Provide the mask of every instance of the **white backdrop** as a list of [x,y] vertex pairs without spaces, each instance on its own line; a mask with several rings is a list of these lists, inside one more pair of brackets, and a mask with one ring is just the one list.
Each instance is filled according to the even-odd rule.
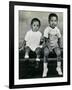
[[[9,88],[8,89],[9,75],[9,0],[1,0],[0,3],[0,90],[4,89],[2,90],[8,90]],[[33,2],[31,1],[35,2],[48,3],[63,4],[70,4],[71,6],[71,16],[72,14],[72,0],[22,0],[20,1]],[[65,90],[63,89],[68,90],[68,89],[71,90],[72,88],[72,82],[70,86],[60,86],[54,87],[56,86],[52,87],[47,87],[33,88],[27,88],[24,90],[38,90],[42,89],[42,90],[46,89],[46,90],[50,89],[51,90],[55,89],[56,90],[60,89],[61,90]],[[19,1],[21,0],[17,0],[15,1]],[[71,20],[72,22],[72,17]],[[71,67],[72,69],[72,64]],[[71,74],[72,76],[72,71]],[[72,27],[71,28],[72,30]],[[72,36],[71,37],[72,39]],[[72,51],[72,48],[71,49]]]

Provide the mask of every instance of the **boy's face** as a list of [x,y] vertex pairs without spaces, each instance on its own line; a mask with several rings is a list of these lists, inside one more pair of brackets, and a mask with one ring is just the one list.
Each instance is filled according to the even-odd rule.
[[39,30],[39,22],[38,21],[34,21],[32,25],[32,31],[34,31],[35,32]]
[[51,17],[51,18],[49,22],[49,23],[51,27],[51,28],[55,28],[57,25],[58,21],[56,17],[55,16]]

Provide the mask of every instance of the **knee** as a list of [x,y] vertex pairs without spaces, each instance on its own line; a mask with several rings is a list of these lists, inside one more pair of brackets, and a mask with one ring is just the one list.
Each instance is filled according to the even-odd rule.
[[46,48],[44,50],[44,56],[48,56],[49,54],[49,50],[50,49]]
[[25,52],[29,52],[30,50],[30,49],[27,45],[25,48]]
[[38,48],[35,50],[36,54],[40,54],[41,49],[39,48]]

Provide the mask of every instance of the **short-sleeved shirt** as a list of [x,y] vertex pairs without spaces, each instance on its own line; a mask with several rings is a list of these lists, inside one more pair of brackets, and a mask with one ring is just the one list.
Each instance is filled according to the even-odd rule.
[[26,34],[25,36],[26,46],[29,46],[33,52],[34,51],[35,51],[36,48],[39,47],[41,36],[42,38],[42,35],[40,31],[35,32],[31,30],[29,30]]
[[61,34],[59,29],[57,28],[59,27],[55,27],[53,30],[49,25],[44,31],[44,37],[45,37],[49,39],[49,46],[53,48],[52,49],[56,47],[58,47],[58,43],[56,42],[58,42],[58,38],[61,38]]

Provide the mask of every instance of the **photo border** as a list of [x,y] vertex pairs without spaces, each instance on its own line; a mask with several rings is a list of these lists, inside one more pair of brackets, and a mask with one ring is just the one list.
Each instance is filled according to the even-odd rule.
[[[70,5],[60,4],[52,4],[48,3],[50,4],[42,3],[38,3],[26,2],[22,2],[10,1],[9,4],[9,88],[22,88],[37,87],[52,86],[68,85],[70,85]],[[67,28],[67,52],[68,50],[67,57],[67,64],[68,62],[67,67],[67,82],[63,82],[53,83],[48,83],[34,84],[19,85],[14,85],[14,6],[17,6],[15,5],[24,6],[32,6],[39,7],[37,6],[42,7],[50,7],[54,8],[52,7],[57,8],[66,8],[67,10],[67,22],[68,20],[67,25],[68,25]]]

